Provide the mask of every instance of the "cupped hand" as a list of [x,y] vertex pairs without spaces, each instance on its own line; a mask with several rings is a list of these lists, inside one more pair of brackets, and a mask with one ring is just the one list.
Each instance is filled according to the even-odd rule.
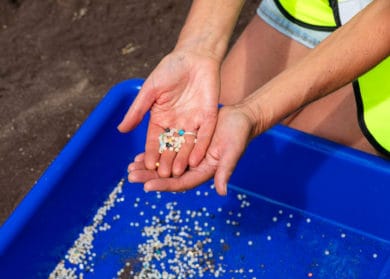
[[174,192],[187,190],[195,187],[214,177],[214,182],[217,192],[221,195],[226,195],[227,191],[227,183],[239,159],[245,150],[247,145],[253,134],[254,125],[252,120],[242,111],[234,107],[227,106],[220,109],[218,120],[214,135],[205,157],[198,166],[189,168],[180,177],[162,178],[156,170],[150,170],[145,167],[145,154],[141,154],[136,157],[133,163],[129,165],[129,181],[144,183],[144,189],[148,191],[172,191]]
[[[150,118],[146,141],[145,152],[143,159],[146,169],[153,170],[158,166],[158,175],[161,177],[180,176],[188,166],[196,166],[203,158],[209,145],[217,121],[218,103],[220,84],[219,72],[221,63],[216,59],[210,56],[188,51],[173,51],[164,58],[146,80],[137,96],[118,128],[122,132],[127,132],[135,128],[140,122],[148,110],[150,110]],[[159,136],[168,128],[178,130],[182,129],[186,132],[191,132],[184,135],[185,141],[177,151],[167,150],[160,152]]]

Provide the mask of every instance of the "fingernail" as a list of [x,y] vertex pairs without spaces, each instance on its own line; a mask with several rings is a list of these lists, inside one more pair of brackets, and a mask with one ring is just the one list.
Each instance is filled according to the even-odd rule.
[[227,185],[226,183],[221,187],[219,187],[216,185],[217,190],[218,194],[222,196],[226,196],[227,194]]
[[151,183],[145,183],[144,186],[144,191],[149,192],[149,191],[153,191],[154,190],[152,186],[152,185],[149,184]]
[[129,173],[128,177],[128,181],[131,183],[132,183],[136,182],[134,181],[134,177],[132,177],[132,173]]
[[223,194],[225,197],[227,194],[227,185],[225,182],[223,189],[224,193]]

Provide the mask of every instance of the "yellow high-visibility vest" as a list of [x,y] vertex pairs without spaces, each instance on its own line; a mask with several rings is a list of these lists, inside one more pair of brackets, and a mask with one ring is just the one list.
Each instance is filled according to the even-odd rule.
[[[387,57],[377,66],[361,76],[356,80],[353,83],[357,105],[359,125],[363,133],[372,145],[379,151],[390,156],[390,57]],[[332,31],[345,23],[368,4],[372,0],[274,0],[281,12],[292,21],[299,25],[316,30],[328,31]]]

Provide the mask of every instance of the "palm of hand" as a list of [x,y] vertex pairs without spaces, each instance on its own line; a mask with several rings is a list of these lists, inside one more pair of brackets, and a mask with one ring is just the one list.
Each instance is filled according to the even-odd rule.
[[134,162],[129,165],[129,180],[133,182],[140,182],[145,183],[145,190],[170,191],[182,191],[190,189],[208,180],[214,176],[214,180],[217,192],[222,195],[226,195],[226,185],[240,157],[244,151],[251,136],[253,126],[245,114],[231,107],[224,107],[219,111],[217,127],[211,143],[206,155],[199,165],[189,169],[179,177],[173,177],[165,178],[160,176],[156,170],[149,170],[145,168],[144,153],[137,156]]
[[[213,59],[192,54],[184,53],[172,53],[163,59],[145,82],[140,92],[120,126],[121,131],[131,130],[139,123],[146,111],[150,109],[150,118],[145,151],[145,166],[149,169],[155,169],[157,162],[160,166],[159,174],[164,177],[182,174],[189,164],[193,166],[199,163],[205,154],[215,127],[217,116],[217,105],[219,93],[219,64]],[[176,155],[171,152],[159,154],[159,146],[158,137],[167,128],[183,129],[186,131],[197,132],[197,144],[193,145],[194,141],[189,141]]]

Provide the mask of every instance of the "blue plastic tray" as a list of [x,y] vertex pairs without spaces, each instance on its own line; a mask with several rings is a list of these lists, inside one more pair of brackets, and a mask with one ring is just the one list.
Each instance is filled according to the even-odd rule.
[[[115,206],[108,211],[103,223],[110,228],[96,233],[91,261],[86,264],[74,266],[76,275],[83,273],[84,278],[114,278],[133,271],[133,275],[145,267],[139,258],[142,251],[138,246],[148,239],[142,232],[155,216],[166,217],[170,210],[168,205],[174,205],[175,212],[179,211],[183,224],[175,223],[176,229],[165,234],[181,233],[184,222],[194,235],[186,236],[199,241],[203,236],[194,233],[199,223],[209,240],[209,249],[214,252],[210,262],[221,269],[218,278],[390,278],[390,164],[385,160],[281,126],[276,126],[251,142],[231,179],[227,197],[218,197],[212,187],[211,181],[194,190],[179,194],[165,193],[144,193],[142,185],[125,183],[116,200]],[[85,227],[93,223],[93,217],[119,182],[127,176],[126,169],[129,161],[144,148],[147,119],[134,131],[125,135],[118,132],[116,127],[142,84],[143,80],[133,79],[119,84],[110,91],[0,229],[0,278],[47,278],[61,260],[67,265],[65,256]],[[205,267],[203,277],[214,278],[215,274]],[[155,268],[161,270],[161,260],[154,260]],[[203,274],[195,273],[193,279]]]

